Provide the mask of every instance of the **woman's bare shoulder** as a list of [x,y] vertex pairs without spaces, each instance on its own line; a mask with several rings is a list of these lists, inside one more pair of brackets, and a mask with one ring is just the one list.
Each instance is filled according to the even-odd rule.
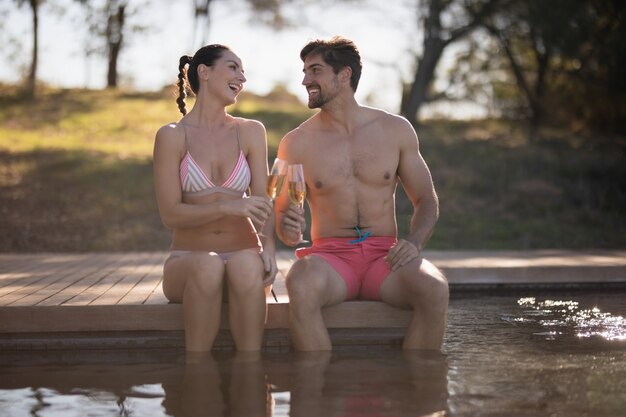
[[266,146],[267,139],[266,138],[266,130],[264,124],[257,120],[238,117],[233,119],[238,127],[240,138],[246,147],[246,143],[255,146]]
[[184,147],[185,137],[185,133],[184,128],[181,123],[174,122],[163,125],[159,128],[156,134],[155,141],[155,148],[165,148],[170,150]]
[[170,138],[184,137],[184,128],[181,123],[175,122],[171,122],[160,127],[158,130],[156,135],[157,139],[162,138],[166,140]]
[[235,123],[239,126],[239,128],[244,130],[250,133],[265,133],[265,127],[262,122],[254,119],[250,119],[241,117],[234,117],[233,119]]

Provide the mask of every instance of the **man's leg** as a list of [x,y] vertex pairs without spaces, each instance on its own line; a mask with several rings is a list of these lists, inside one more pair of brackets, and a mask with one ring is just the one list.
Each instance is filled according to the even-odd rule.
[[403,349],[441,349],[446,325],[449,294],[447,280],[441,271],[428,261],[424,259],[417,259],[392,272],[382,284],[380,291],[382,300],[395,306],[402,307],[410,307],[414,310],[403,344]]
[[329,335],[322,317],[321,308],[340,303],[346,299],[347,291],[346,284],[339,274],[323,259],[314,255],[309,255],[295,262],[288,273],[286,279],[286,285],[289,297],[290,310],[289,323],[292,340],[294,348],[299,351],[310,351],[331,350],[332,348]]

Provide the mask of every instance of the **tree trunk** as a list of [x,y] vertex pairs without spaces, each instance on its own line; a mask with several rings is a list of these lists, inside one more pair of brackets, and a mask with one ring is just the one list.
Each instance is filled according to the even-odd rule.
[[[208,43],[209,32],[211,20],[211,6],[212,0],[194,0],[194,4],[195,10],[192,37],[192,49],[196,50]],[[204,18],[204,24],[201,22]]]
[[118,74],[117,67],[119,55],[122,47],[123,37],[123,32],[125,13],[125,4],[119,4],[117,10],[117,12],[109,16],[107,27],[108,57],[107,88],[116,88],[118,85]]
[[492,14],[499,0],[490,0],[480,5],[478,10],[472,12],[472,2],[463,3],[470,17],[469,22],[464,25],[445,29],[442,23],[442,18],[445,18],[446,9],[450,7],[453,2],[449,0],[423,0],[422,4],[426,6],[427,11],[422,23],[424,29],[423,56],[417,60],[414,79],[407,94],[403,94],[401,105],[401,113],[414,125],[418,124],[419,109],[430,99],[429,90],[434,79],[437,66],[446,46],[466,36],[473,30],[488,16]]
[[427,100],[428,92],[435,75],[435,71],[446,44],[445,41],[438,39],[433,39],[425,43],[424,55],[417,64],[414,80],[410,87],[407,98],[403,103],[401,110],[402,115],[414,125],[418,125],[418,114],[421,107]]
[[36,80],[38,61],[38,12],[39,0],[30,0],[29,2],[32,12],[32,22],[33,26],[32,30],[33,36],[33,44],[31,66],[26,80],[24,92],[27,98],[32,99],[36,98]]

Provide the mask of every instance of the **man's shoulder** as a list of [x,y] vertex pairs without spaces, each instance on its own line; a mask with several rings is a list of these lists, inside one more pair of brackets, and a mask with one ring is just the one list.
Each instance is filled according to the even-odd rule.
[[319,127],[317,119],[317,115],[313,115],[308,119],[303,122],[297,127],[290,131],[284,136],[284,140],[294,140],[314,134]]
[[362,110],[367,117],[376,122],[384,124],[388,126],[392,126],[400,128],[406,128],[411,126],[407,119],[400,115],[392,113],[383,109],[365,106],[362,106]]

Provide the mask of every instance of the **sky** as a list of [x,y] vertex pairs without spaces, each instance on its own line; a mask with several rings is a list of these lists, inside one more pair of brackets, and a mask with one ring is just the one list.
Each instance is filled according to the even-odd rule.
[[[251,20],[244,0],[213,0],[208,43],[221,43],[230,46],[242,59],[248,81],[243,89],[259,94],[267,94],[276,84],[283,84],[306,103],[306,94],[302,85],[302,63],[299,58],[299,52],[309,39],[342,35],[355,41],[361,53],[364,67],[356,98],[361,102],[376,106],[392,112],[399,112],[402,79],[409,80],[414,58],[413,52],[422,44],[416,25],[415,0],[368,0],[341,2],[328,0],[317,2],[299,0],[303,7],[287,9],[287,16],[294,20],[295,26],[279,32]],[[153,91],[176,82],[179,56],[193,53],[201,44],[194,44],[192,0],[166,1],[152,0],[153,6],[133,19],[151,27],[148,32],[128,35],[119,63],[120,84],[142,91]],[[43,4],[40,21],[40,53],[38,79],[55,86],[101,88],[106,84],[106,59],[100,56],[85,57],[84,46],[89,36],[81,26],[82,10],[73,0],[57,0]],[[20,79],[20,66],[25,69],[30,57],[30,13],[26,7],[17,10],[13,7],[0,41],[4,46],[0,51],[0,82],[14,82]],[[12,52],[6,41],[8,36],[21,37],[24,45],[15,57],[10,56]],[[68,10],[62,18],[51,8],[53,3],[65,5]],[[131,5],[139,1],[131,0]]]

